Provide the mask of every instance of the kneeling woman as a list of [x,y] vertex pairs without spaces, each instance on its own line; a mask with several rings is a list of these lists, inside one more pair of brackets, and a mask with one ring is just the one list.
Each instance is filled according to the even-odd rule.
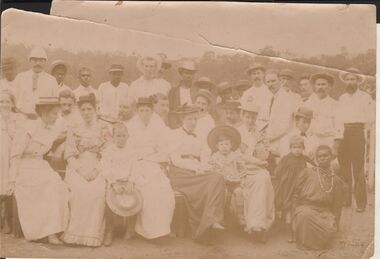
[[158,115],[153,113],[153,102],[152,98],[139,98],[137,102],[137,115],[128,122],[127,125],[129,131],[130,137],[127,144],[130,149],[134,151],[134,156],[131,168],[131,173],[136,179],[135,184],[142,194],[143,198],[143,207],[141,211],[137,216],[135,231],[146,239],[153,239],[170,234],[170,227],[175,205],[174,194],[169,180],[165,174],[164,168],[164,164],[168,162],[167,143],[167,128],[163,121]]
[[47,153],[58,136],[60,132],[54,128],[54,124],[57,118],[59,107],[58,99],[53,97],[41,98],[36,107],[36,112],[39,117],[37,120],[28,122],[29,124],[16,133],[11,151],[10,188],[14,192],[17,203],[19,217],[22,230],[27,240],[36,240],[48,237],[48,242],[55,244],[62,244],[56,234],[65,230],[68,218],[68,194],[67,187],[58,174],[50,166],[47,161],[43,159],[43,155]]
[[102,245],[105,227],[105,189],[106,185],[105,180],[99,173],[100,169],[99,161],[101,152],[108,140],[111,140],[111,132],[109,126],[96,118],[96,97],[92,94],[87,96],[81,96],[78,101],[78,105],[83,121],[78,124],[68,131],[65,150],[65,157],[68,163],[65,180],[70,188],[70,220],[69,225],[64,233],[63,238],[64,242],[72,244],[92,246],[98,246]]

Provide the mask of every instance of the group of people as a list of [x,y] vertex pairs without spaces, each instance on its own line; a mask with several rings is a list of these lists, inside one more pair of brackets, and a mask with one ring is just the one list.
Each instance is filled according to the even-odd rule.
[[124,229],[126,238],[131,238],[136,233],[149,240],[159,240],[166,236],[175,234],[172,224],[176,209],[176,197],[180,195],[184,200],[188,223],[194,240],[203,243],[211,243],[213,234],[228,227],[226,215],[257,241],[266,242],[268,232],[275,221],[285,226],[291,242],[310,249],[321,249],[326,247],[338,229],[343,205],[351,206],[353,192],[358,214],[366,210],[367,198],[364,170],[365,142],[365,130],[374,123],[374,102],[369,95],[358,88],[364,78],[357,69],[349,68],[338,77],[345,85],[345,92],[336,100],[329,95],[336,79],[328,73],[316,73],[310,76],[304,75],[296,81],[294,72],[287,69],[280,71],[268,69],[259,64],[252,64],[246,71],[250,79],[216,84],[207,77],[196,77],[198,72],[193,60],[184,60],[177,69],[182,80],[175,86],[161,76],[172,65],[160,56],[141,57],[136,65],[143,75],[129,85],[123,82],[124,67],[116,63],[111,65],[109,71],[110,80],[96,88],[91,85],[91,69],[84,67],[79,70],[79,86],[74,89],[64,83],[69,67],[63,60],[53,61],[50,73],[44,71],[48,58],[44,49],[35,47],[29,55],[30,69],[16,75],[13,59],[5,59],[2,63],[2,72],[0,104],[1,126],[1,227],[4,232],[16,231],[18,223],[26,240],[46,240],[52,244],[72,244],[90,246],[110,245],[117,230]]

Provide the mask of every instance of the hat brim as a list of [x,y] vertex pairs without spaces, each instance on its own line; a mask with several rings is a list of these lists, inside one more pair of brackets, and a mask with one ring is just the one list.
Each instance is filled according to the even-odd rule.
[[[143,197],[141,193],[138,189],[135,188],[133,192],[137,200],[136,204],[137,205],[132,208],[130,208],[126,209],[120,206],[118,206],[116,199],[116,194],[113,189],[108,186],[106,196],[106,200],[107,204],[112,211],[116,214],[120,216],[125,217],[136,215],[137,213],[141,211],[143,204]],[[126,195],[131,195],[129,194],[123,194]]]
[[194,86],[202,89],[214,89],[215,87],[215,85],[214,84],[210,82],[200,81],[196,81],[195,83],[194,81]]
[[316,80],[322,78],[320,79],[324,79],[326,80],[332,85],[333,85],[335,80],[334,79],[332,76],[324,73],[316,73],[318,74],[314,74],[310,77],[310,81],[314,84]]
[[358,84],[362,84],[365,80],[364,76],[354,73],[350,72],[340,71],[339,73],[339,77],[340,81],[345,82],[345,77],[349,74],[354,74],[358,79]]
[[246,74],[250,75],[252,71],[257,70],[262,70],[264,72],[267,70],[262,66],[255,66],[257,67],[252,67],[247,69],[246,72]]
[[259,114],[257,113],[259,113],[259,109],[258,108],[256,109],[251,109],[248,107],[242,106],[237,107],[242,111],[250,112],[255,113]]
[[300,117],[310,120],[312,120],[313,117],[312,116],[308,116],[302,113],[296,112],[294,113],[294,117]]
[[231,139],[232,145],[232,150],[235,151],[240,147],[241,143],[241,136],[238,130],[230,126],[218,126],[214,128],[213,128],[208,135],[207,140],[209,146],[212,151],[216,151],[217,149],[217,143],[220,135],[224,135],[229,137]]
[[182,67],[180,67],[179,66],[178,71],[180,74],[185,71],[189,72],[190,73],[195,73],[199,70],[194,69],[190,69]]

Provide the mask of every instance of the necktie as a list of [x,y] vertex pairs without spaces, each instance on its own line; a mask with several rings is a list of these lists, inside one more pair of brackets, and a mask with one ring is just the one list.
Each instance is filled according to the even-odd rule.
[[34,92],[38,87],[38,74],[36,73],[34,73],[32,79],[33,79],[32,88]]
[[269,116],[271,113],[272,108],[274,101],[274,94],[271,99],[269,110]]

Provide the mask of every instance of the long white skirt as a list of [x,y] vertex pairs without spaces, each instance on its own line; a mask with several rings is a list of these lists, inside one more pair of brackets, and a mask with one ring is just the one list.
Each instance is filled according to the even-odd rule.
[[137,216],[135,231],[145,238],[150,239],[156,238],[170,234],[170,228],[175,206],[175,202],[174,193],[171,187],[170,182],[159,165],[152,162],[141,161],[136,163],[132,168],[132,172],[136,177],[136,187],[142,193],[143,199],[143,207],[141,211]]
[[18,209],[18,213],[21,226],[24,235],[27,240],[37,240],[65,230],[68,220],[68,191],[66,186],[58,174],[50,166],[44,159],[41,158],[37,159],[21,159],[17,179],[16,177],[15,195]]

